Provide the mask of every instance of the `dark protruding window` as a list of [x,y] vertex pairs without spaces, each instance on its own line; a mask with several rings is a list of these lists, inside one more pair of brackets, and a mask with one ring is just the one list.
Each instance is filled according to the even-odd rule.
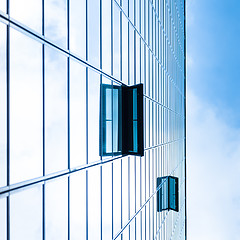
[[143,136],[143,84],[139,84],[131,87],[102,84],[101,86],[100,115],[100,156],[121,155],[137,155],[142,156],[144,155]]
[[160,185],[160,188],[157,193],[157,211],[160,212],[164,210],[173,210],[178,212],[179,208],[178,207],[178,178],[170,176],[165,176],[167,177],[161,177],[157,178],[157,189]]

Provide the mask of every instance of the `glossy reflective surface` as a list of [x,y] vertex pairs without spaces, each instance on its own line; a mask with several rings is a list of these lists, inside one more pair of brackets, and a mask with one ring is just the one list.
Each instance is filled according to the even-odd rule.
[[[106,0],[36,1],[22,0],[0,1],[0,186],[0,238],[7,239],[145,239],[185,239],[185,119],[184,18],[184,1]],[[137,85],[143,83],[143,107],[144,157],[114,155],[120,148],[120,138],[117,129],[120,124],[119,118],[118,87]],[[156,178],[169,175],[179,177],[179,212],[170,211],[156,212]],[[99,137],[101,122],[100,109],[101,87],[104,84],[111,86],[104,97],[109,107],[106,112],[107,143],[105,148],[109,155],[103,156],[99,155],[101,141]],[[139,138],[139,121],[135,118],[139,113],[138,104],[132,104],[132,114],[131,143],[133,152],[137,151],[139,146],[134,139]],[[136,92],[132,91],[135,99]]]

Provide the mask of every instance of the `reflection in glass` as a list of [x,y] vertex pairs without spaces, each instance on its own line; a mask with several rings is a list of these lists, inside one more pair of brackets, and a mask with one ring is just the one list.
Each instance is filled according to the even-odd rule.
[[100,223],[101,219],[100,214],[100,183],[99,185],[100,177],[100,171],[99,167],[93,167],[95,168],[90,168],[88,171],[88,222],[88,239],[99,240],[100,238],[101,227]]
[[7,172],[6,163],[6,113],[6,96],[7,98],[6,90],[7,92],[6,83],[6,37],[2,37],[7,35],[6,34],[6,27],[4,24],[0,23],[0,73],[0,187],[5,186],[6,184],[6,179],[7,175],[6,170]]
[[91,1],[93,0],[89,1],[88,0],[88,5],[87,9],[88,13],[88,37],[87,35],[88,41],[88,61],[96,67],[99,67],[100,63],[100,0]]
[[101,84],[101,91],[100,114],[102,123],[102,128],[100,133],[100,155],[103,156],[117,155],[121,154],[121,137],[122,133],[121,120],[122,117],[121,112],[121,87],[116,85]]
[[12,195],[10,197],[10,229],[11,239],[23,239],[30,240],[34,239],[38,240],[42,239],[42,186],[40,185],[33,188],[30,188]]
[[102,217],[103,231],[103,235],[102,239],[112,239],[112,163],[107,163],[109,164],[104,164],[102,167]]
[[57,0],[59,1],[53,0],[47,0],[44,5],[45,9],[44,15],[45,19],[45,25],[44,23],[45,29],[45,36],[52,41],[60,46],[64,48],[66,48],[67,24],[66,1],[67,0]]
[[67,158],[67,90],[66,67],[66,57],[55,50],[47,47],[45,49],[45,113],[45,151],[46,173],[47,174],[57,171],[59,171],[67,168],[68,159]]
[[42,45],[19,32],[11,28],[10,51],[10,117],[10,148],[11,152],[10,157],[10,182],[14,183],[32,178],[37,177],[42,175]]
[[100,120],[99,115],[100,90],[100,75],[95,72],[89,69],[88,70],[88,162],[93,162],[99,160],[99,134],[98,136],[99,130],[99,124]]
[[71,0],[70,2],[69,0],[70,8],[70,50],[80,56],[81,58],[86,59],[86,0]]
[[41,33],[42,27],[42,0],[33,0],[35,1],[29,0],[11,0],[10,2],[9,0],[11,12],[11,17],[22,23],[28,27],[31,28],[39,33]]
[[6,198],[0,198],[0,239],[6,239],[6,224],[7,226],[6,221],[7,220],[6,213]]
[[70,224],[71,222],[70,233],[71,239],[86,239],[86,173],[84,170],[83,172],[71,175],[70,180]]
[[63,240],[67,239],[68,229],[68,203],[67,184],[67,180],[65,177],[64,179],[60,179],[49,182],[45,184],[45,218],[46,223],[45,228],[46,236],[46,240],[50,240],[54,239]]
[[81,165],[86,164],[86,68],[75,61],[71,60],[70,63],[70,141],[71,145],[70,150],[70,166],[72,167]]
[[110,1],[112,0],[102,0],[102,43],[102,68],[106,73],[111,74],[111,2],[114,6],[113,2]]

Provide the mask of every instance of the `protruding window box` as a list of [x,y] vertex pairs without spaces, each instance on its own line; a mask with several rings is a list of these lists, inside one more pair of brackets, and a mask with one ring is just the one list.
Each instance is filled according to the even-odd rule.
[[143,84],[140,84],[128,87],[129,86],[121,86],[102,84],[100,96],[101,96],[100,103],[100,129],[99,133],[100,139],[100,156],[129,155],[135,155],[142,156],[144,155],[143,132]]
[[167,176],[165,177],[161,177],[157,178],[157,188],[160,187],[160,188],[157,193],[157,212],[161,212],[164,210],[173,210],[178,212],[179,211],[178,198],[178,179],[177,177]]

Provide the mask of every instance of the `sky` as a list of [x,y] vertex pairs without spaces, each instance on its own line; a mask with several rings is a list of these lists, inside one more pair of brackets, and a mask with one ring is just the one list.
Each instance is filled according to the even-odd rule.
[[188,203],[188,238],[196,240],[200,239],[209,240],[216,239],[221,240],[230,239],[235,240],[239,239],[240,219],[240,191],[238,187],[240,180],[240,113],[239,109],[240,97],[238,92],[240,88],[240,63],[239,59],[240,53],[240,2],[236,0],[187,0],[187,7],[187,167],[188,173],[187,177],[188,185],[187,193]]

